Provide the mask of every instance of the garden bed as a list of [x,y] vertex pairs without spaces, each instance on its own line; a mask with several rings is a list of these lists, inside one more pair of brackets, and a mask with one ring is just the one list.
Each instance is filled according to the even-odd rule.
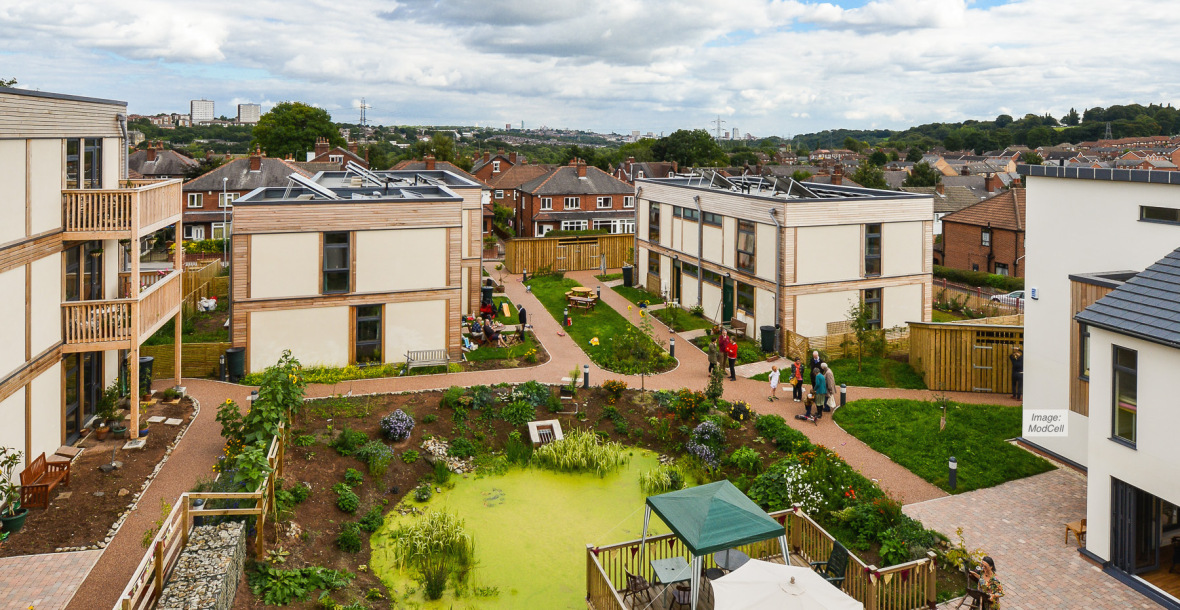
[[652,314],[667,326],[674,332],[682,332],[694,330],[712,328],[715,324],[701,315],[697,315],[676,307],[665,307],[665,308],[653,311]]
[[642,288],[634,287],[629,287],[624,285],[612,286],[613,290],[635,305],[643,304],[648,305],[660,304],[664,303],[664,299],[658,295],[650,292]]
[[[761,351],[761,347],[759,343],[743,336],[737,336],[738,352],[736,364],[741,365],[764,361],[768,355]],[[714,337],[710,335],[702,335],[691,340],[693,344],[707,353],[709,343]],[[730,332],[730,338],[735,336]]]
[[[193,402],[186,397],[177,402],[152,405],[141,419],[156,415],[184,420],[180,425],[151,424],[145,449],[139,450],[122,450],[127,439],[114,439],[112,434],[101,442],[92,434],[76,445],[85,450],[71,463],[70,485],[59,485],[51,496],[48,509],[31,509],[23,529],[9,536],[0,548],[0,557],[49,553],[66,548],[104,548],[112,528],[126,512],[175,440],[188,426],[193,416]],[[111,461],[113,450],[122,467],[109,473],[100,472],[98,467]],[[70,493],[69,498],[59,499],[62,493]],[[158,507],[143,507],[154,513]]]
[[[905,399],[870,399],[850,402],[835,412],[834,419],[848,432],[922,478],[950,493],[962,493],[1053,470],[1052,463],[1006,441],[1020,435],[1021,408],[991,405],[947,403],[945,429],[939,430],[943,411],[940,404]],[[950,490],[948,480],[948,461],[951,456],[956,457],[958,465],[956,490]]]

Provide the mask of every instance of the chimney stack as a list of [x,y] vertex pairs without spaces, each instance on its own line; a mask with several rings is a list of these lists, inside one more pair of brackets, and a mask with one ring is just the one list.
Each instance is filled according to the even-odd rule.
[[483,156],[483,160],[485,163],[490,161],[490,157],[491,153],[489,151],[485,151]]
[[586,177],[586,165],[584,161],[576,157],[570,161],[570,165],[576,168],[577,174],[580,179]]
[[940,196],[945,195],[945,184],[940,181],[935,186],[936,191]]
[[843,173],[843,167],[840,163],[833,166],[831,174],[831,184],[836,185],[842,185]]
[[517,153],[514,151],[509,153],[509,163],[515,165],[517,162]]
[[321,137],[316,139],[314,152],[315,158],[327,153],[330,149],[329,140],[326,138]]
[[358,149],[358,145],[356,141],[355,140],[348,142],[348,150],[353,153],[357,153]]
[[261,170],[261,164],[262,154],[260,148],[256,147],[249,157],[249,171],[256,172]]
[[432,171],[436,169],[436,159],[433,155],[428,155],[424,157],[425,165],[425,170]]
[[146,150],[146,162],[154,162],[157,157],[157,153],[156,142],[152,141],[151,143],[150,141]]
[[1003,186],[1002,181],[996,173],[988,173],[985,177],[985,189],[989,194],[997,192],[1001,190]]

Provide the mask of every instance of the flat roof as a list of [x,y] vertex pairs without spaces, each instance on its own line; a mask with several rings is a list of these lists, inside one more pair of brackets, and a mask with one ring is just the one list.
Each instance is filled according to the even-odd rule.
[[128,102],[123,101],[55,93],[15,88],[0,87],[0,93],[35,97],[39,97],[64,100],[114,105],[126,107]]
[[481,184],[465,178],[447,170],[389,170],[375,171],[360,169],[364,171],[343,170],[339,171],[323,171],[316,174],[311,180],[330,189],[354,187],[358,178],[365,189],[379,185],[397,188],[424,186],[443,186],[455,188],[484,188]]
[[1133,182],[1180,185],[1180,171],[1075,167],[1070,167],[1018,164],[1016,172],[1024,176],[1094,180],[1103,181]]
[[289,187],[261,187],[242,196],[234,201],[234,205],[271,204],[341,204],[353,202],[369,202],[448,201],[461,202],[463,198],[444,186],[432,185],[380,188],[331,188],[326,190],[334,195],[335,199],[327,197],[324,192],[299,185],[293,182]]
[[776,201],[788,200],[845,199],[919,199],[932,197],[927,194],[849,186],[796,181],[790,178],[758,175],[724,176],[714,170],[705,170],[699,173],[658,178],[637,178],[636,182],[647,182],[694,189],[719,191]]

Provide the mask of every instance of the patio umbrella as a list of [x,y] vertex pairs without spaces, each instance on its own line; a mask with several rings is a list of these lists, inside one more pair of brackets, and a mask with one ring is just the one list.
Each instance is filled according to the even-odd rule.
[[757,560],[751,560],[733,572],[712,581],[716,610],[793,610],[863,610],[862,604],[825,580],[817,573],[807,568],[786,565]]

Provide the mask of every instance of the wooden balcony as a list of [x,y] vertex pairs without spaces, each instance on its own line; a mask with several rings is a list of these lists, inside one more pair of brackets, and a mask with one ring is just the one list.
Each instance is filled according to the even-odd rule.
[[69,240],[112,239],[134,239],[151,233],[179,221],[182,214],[182,181],[178,179],[165,180],[134,180],[124,181],[128,188],[91,190],[87,189],[62,190],[64,239]]
[[174,270],[143,289],[133,298],[67,302],[62,304],[64,332],[64,352],[79,352],[116,349],[130,349],[142,343],[179,311],[182,299],[182,273]]

